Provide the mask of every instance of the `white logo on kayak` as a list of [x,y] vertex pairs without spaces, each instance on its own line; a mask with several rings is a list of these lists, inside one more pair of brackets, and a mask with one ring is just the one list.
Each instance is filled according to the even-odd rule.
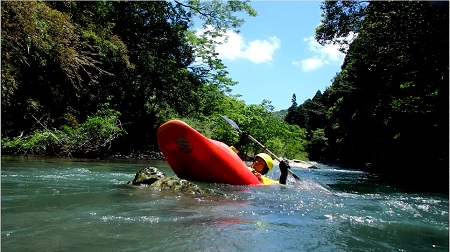
[[178,136],[176,140],[176,146],[179,151],[185,153],[190,153],[192,150],[189,141],[185,138],[181,136]]

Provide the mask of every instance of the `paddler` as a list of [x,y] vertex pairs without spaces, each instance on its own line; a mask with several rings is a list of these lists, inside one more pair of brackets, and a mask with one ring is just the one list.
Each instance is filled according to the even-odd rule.
[[[268,154],[264,153],[260,153],[256,155],[252,164],[249,168],[252,172],[258,179],[260,181],[264,184],[275,184],[277,183],[282,184],[286,184],[287,177],[290,166],[287,160],[283,160],[279,163],[280,173],[279,181],[278,182],[267,177],[262,175],[267,174],[273,167],[273,160]],[[239,152],[238,149],[239,148],[246,143],[249,135],[248,131],[242,131],[240,139],[234,146],[229,147],[237,154]]]

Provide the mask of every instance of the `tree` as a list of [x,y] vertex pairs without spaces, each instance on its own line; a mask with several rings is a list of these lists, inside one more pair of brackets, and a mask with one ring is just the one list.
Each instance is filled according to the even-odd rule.
[[355,1],[324,1],[321,5],[321,10],[323,11],[320,25],[316,28],[315,37],[319,44],[323,45],[332,43],[333,44],[339,44],[341,52],[346,52],[349,46],[355,37],[359,33],[366,13],[367,1],[353,0]]
[[48,114],[57,118],[62,114],[67,113],[82,93],[84,87],[83,78],[96,72],[103,71],[99,66],[97,58],[89,45],[84,42],[76,31],[76,26],[72,23],[69,15],[50,8],[45,2],[11,2],[2,3],[2,115],[2,127],[4,132],[14,134],[21,131],[28,130],[29,125],[37,123],[31,119],[30,114]]
[[294,107],[298,106],[297,102],[296,101],[296,97],[295,92],[292,96],[291,103],[292,101],[292,105],[290,106]]
[[326,161],[329,154],[329,144],[328,139],[326,136],[324,129],[317,129],[312,132],[312,135],[306,146],[306,151],[308,152],[309,158],[310,159],[316,161]]
[[[413,167],[418,168],[432,165],[433,173],[429,179],[447,177],[448,171],[448,24],[448,2],[370,2],[364,9],[364,17],[342,30],[358,32],[358,36],[351,44],[340,73],[334,78],[332,86],[327,90],[329,98],[327,117],[328,122],[325,132],[335,156],[333,160],[349,165],[364,167],[379,172],[386,172],[400,176],[408,176],[410,180],[416,182],[426,176],[418,177],[404,169]],[[341,17],[337,16],[327,21],[339,23]],[[341,36],[335,31],[328,35]],[[446,183],[436,183],[441,186]]]
[[[189,116],[199,117],[213,114],[220,110],[220,106],[231,86],[237,83],[228,78],[226,69],[214,51],[218,41],[213,39],[222,36],[230,28],[237,30],[244,20],[236,16],[235,12],[244,12],[252,16],[257,14],[246,1],[212,2],[187,1],[161,2],[33,2],[6,2],[2,6],[2,133],[13,136],[25,131],[32,132],[36,125],[29,115],[34,115],[50,127],[58,127],[68,122],[74,128],[90,114],[98,110],[100,105],[106,103],[121,113],[121,118],[129,134],[120,139],[123,151],[139,151],[157,147],[155,136],[156,128],[164,121],[172,117]],[[200,17],[208,31],[201,36],[196,36],[192,30],[194,17]],[[270,107],[270,102],[265,102],[265,106]],[[197,65],[199,57],[203,62]]]
[[319,89],[313,98],[314,99],[308,99],[298,106],[296,104],[295,93],[292,99],[293,103],[289,109],[285,121],[290,124],[294,124],[304,128],[307,130],[309,138],[311,138],[314,130],[325,127],[326,110],[322,94]]

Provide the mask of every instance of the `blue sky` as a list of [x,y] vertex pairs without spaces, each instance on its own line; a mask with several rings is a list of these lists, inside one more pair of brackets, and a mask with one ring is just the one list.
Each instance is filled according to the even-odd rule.
[[265,99],[271,101],[275,111],[290,108],[292,95],[296,93],[297,103],[301,104],[307,99],[312,98],[318,90],[323,92],[327,86],[331,86],[331,80],[340,70],[344,57],[334,45],[321,46],[314,40],[315,30],[320,22],[321,16],[320,1],[252,1],[251,5],[258,13],[257,17],[245,17],[245,23],[241,26],[239,35],[231,31],[227,33],[229,37],[226,44],[218,46],[216,50],[229,72],[228,76],[239,83],[232,87],[233,93],[242,95],[239,99],[244,100],[246,104],[259,104]]

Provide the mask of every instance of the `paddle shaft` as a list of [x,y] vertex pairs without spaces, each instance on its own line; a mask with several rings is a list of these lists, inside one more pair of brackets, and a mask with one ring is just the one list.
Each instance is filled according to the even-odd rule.
[[278,161],[281,162],[282,160],[274,154],[274,153],[267,149],[267,147],[258,141],[250,135],[248,135],[248,138],[252,141],[259,145],[266,151],[271,155]]
[[[259,145],[266,151],[271,155],[278,161],[280,162],[283,161],[272,152],[264,145],[258,141],[253,137],[250,135],[248,135],[248,138],[255,143]],[[228,118],[222,115],[220,116],[226,121],[235,129],[241,133],[242,133],[242,131],[235,122]],[[288,168],[288,173],[292,175],[296,180],[300,180],[300,178],[294,173],[289,169]]]
[[[267,149],[267,147],[262,144],[250,135],[248,135],[249,139],[251,140],[262,147],[262,148],[275,158],[277,161],[281,162],[282,160],[274,154],[274,153]],[[289,169],[287,170],[296,180],[300,180],[300,178]]]

